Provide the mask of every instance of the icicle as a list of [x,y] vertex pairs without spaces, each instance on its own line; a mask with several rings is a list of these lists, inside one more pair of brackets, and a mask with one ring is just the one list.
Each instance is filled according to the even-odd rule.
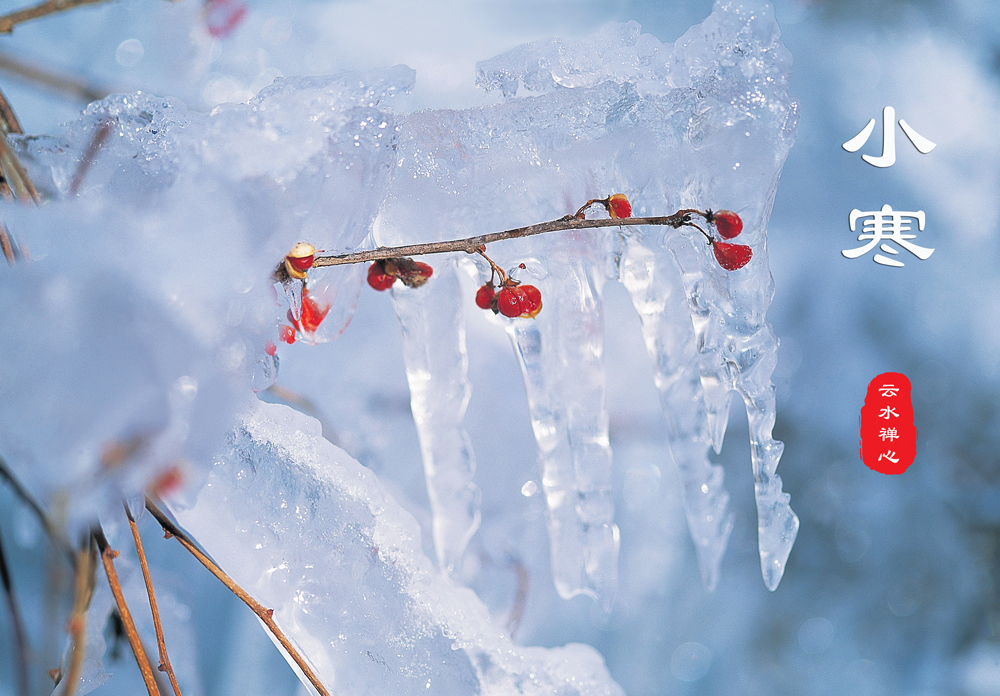
[[612,456],[608,435],[608,415],[605,404],[605,378],[603,362],[603,308],[601,294],[605,253],[602,234],[577,239],[567,236],[552,242],[545,261],[549,275],[540,286],[545,306],[536,319],[515,319],[507,326],[522,368],[534,434],[538,444],[543,487],[548,505],[547,515],[554,582],[559,593],[564,599],[583,593],[594,597],[609,612],[617,587],[618,529],[613,522],[614,508],[611,487]]
[[433,533],[439,566],[451,573],[459,568],[465,548],[480,524],[480,491],[473,481],[475,460],[470,440],[462,425],[471,393],[471,386],[468,380],[464,317],[461,310],[461,290],[454,266],[449,263],[436,264],[435,273],[426,284],[414,290],[397,283],[393,291],[394,304],[402,331],[403,351],[411,397],[411,407],[420,441],[433,520]]
[[699,233],[666,233],[662,242],[676,260],[691,312],[702,380],[707,373],[727,390],[735,389],[742,395],[747,408],[758,517],[758,537],[763,579],[771,591],[777,588],[798,529],[798,519],[789,506],[790,497],[781,490],[781,478],[774,474],[784,446],[770,437],[775,418],[774,388],[770,380],[776,363],[778,341],[764,318],[773,293],[773,283],[767,263],[767,253],[763,227],[774,193],[773,186],[760,204],[761,215],[755,219],[746,215],[746,241],[758,239],[753,260],[742,270],[730,273],[719,268]]
[[748,415],[755,494],[758,516],[758,539],[762,573],[765,583],[769,590],[774,591],[782,578],[787,558],[794,543],[799,526],[798,518],[790,507],[790,496],[782,491],[782,480],[775,472],[784,447],[783,443],[773,440],[771,435],[776,413],[774,388],[770,380],[775,366],[778,342],[768,324],[764,323],[762,327],[741,340],[737,350],[750,359],[739,367],[737,386],[744,399]]
[[[660,392],[662,406],[669,425],[668,440],[671,454],[680,476],[688,525],[696,548],[702,579],[707,589],[713,590],[718,582],[720,564],[733,526],[732,515],[727,508],[729,496],[724,487],[722,467],[709,463],[707,452],[714,424],[706,410],[703,385],[708,381],[699,374],[697,351],[689,304],[675,263],[667,251],[647,244],[645,233],[628,235],[620,264],[620,279],[628,290],[641,319],[644,339],[654,367],[656,385]],[[729,389],[718,389],[723,395],[728,409]]]

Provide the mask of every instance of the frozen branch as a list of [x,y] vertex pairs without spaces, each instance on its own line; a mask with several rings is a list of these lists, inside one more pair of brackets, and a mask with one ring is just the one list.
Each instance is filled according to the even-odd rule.
[[644,225],[664,225],[677,228],[687,225],[702,229],[690,222],[690,214],[697,211],[684,210],[669,216],[609,219],[584,219],[574,216],[566,216],[557,220],[463,239],[393,247],[381,247],[373,250],[340,255],[316,256],[312,266],[317,267],[370,262],[384,259],[461,251],[472,254],[488,243],[537,235],[557,231]]

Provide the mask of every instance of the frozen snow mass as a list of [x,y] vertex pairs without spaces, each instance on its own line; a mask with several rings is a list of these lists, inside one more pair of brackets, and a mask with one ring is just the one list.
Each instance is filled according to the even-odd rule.
[[[162,694],[173,688],[157,668],[157,639],[123,502],[144,529],[168,652],[183,693],[478,694],[623,695],[590,636],[619,619],[616,607],[693,545],[701,587],[714,591],[735,521],[720,464],[733,391],[745,405],[760,568],[766,589],[777,590],[800,526],[777,470],[784,445],[773,438],[778,341],[766,317],[774,289],[768,258],[767,227],[781,169],[797,135],[798,105],[787,93],[791,58],[767,3],[724,1],[672,43],[662,43],[634,22],[612,23],[583,38],[534,40],[480,61],[467,79],[483,91],[480,106],[412,108],[422,73],[407,66],[331,69],[312,77],[274,76],[255,87],[224,74],[253,59],[236,26],[230,45],[184,0],[162,30],[190,52],[155,70],[176,95],[127,90],[93,102],[64,127],[8,138],[42,202],[0,207],[14,261],[0,272],[0,451],[6,487],[0,537],[14,559],[51,544],[56,553],[14,574],[29,644],[27,692],[9,664],[0,694],[50,692],[40,675],[54,668],[55,694],[142,692],[125,633],[137,632]],[[541,291],[545,307],[532,319],[476,311],[471,298],[493,273],[481,256],[459,252],[421,257],[434,271],[421,288],[395,284],[386,298],[366,288],[364,264],[312,267],[304,284],[276,283],[271,275],[296,243],[307,240],[322,255],[461,238],[555,220],[612,193],[625,193],[636,216],[663,216],[687,209],[737,211],[753,259],[739,271],[723,269],[699,228],[639,225],[556,232],[489,244],[490,258]],[[607,328],[632,332],[648,357],[665,448],[613,447],[608,383],[624,370],[605,359]],[[145,493],[237,584],[266,609],[314,678],[257,624],[175,540],[157,541],[158,524],[142,510]],[[541,600],[591,618],[589,630],[534,630],[536,646],[518,641],[530,604]],[[99,529],[121,556],[114,560],[133,619],[126,619],[104,576],[108,555],[97,549],[92,593],[74,588]],[[680,682],[699,680],[711,668],[711,651],[693,638],[663,658]],[[118,63],[126,67],[164,55],[146,20],[133,20],[137,36],[117,48]],[[655,520],[660,506],[684,511],[689,539],[667,526],[618,526],[623,511]],[[252,7],[226,21],[247,22],[277,47],[293,24],[257,24]],[[282,343],[281,325],[306,323],[307,299],[324,307],[311,330]],[[225,649],[201,628],[223,620],[232,624]],[[387,335],[365,316],[393,314],[400,331]],[[199,70],[212,75],[201,95],[180,84]],[[302,683],[280,681],[280,653]],[[409,395],[399,401],[392,370],[405,377]],[[217,650],[212,668],[198,667],[203,650]],[[473,387],[484,404],[472,419]]]

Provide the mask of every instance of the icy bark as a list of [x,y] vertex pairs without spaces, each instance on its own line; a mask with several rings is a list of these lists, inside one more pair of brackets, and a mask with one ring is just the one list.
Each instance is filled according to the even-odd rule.
[[435,570],[421,551],[418,524],[381,489],[376,476],[322,438],[319,422],[283,406],[258,403],[236,430],[230,447],[218,459],[193,508],[175,510],[179,520],[234,579],[274,612],[274,619],[305,655],[331,693],[426,694],[454,695],[483,694],[613,696],[623,693],[607,674],[601,657],[589,646],[573,644],[553,649],[517,647],[491,622],[486,608],[471,590],[459,587]]
[[699,369],[696,339],[689,304],[675,264],[669,253],[658,244],[649,244],[649,235],[637,234],[627,238],[620,264],[621,280],[631,295],[633,304],[641,319],[644,339],[654,368],[654,376],[668,424],[667,438],[673,460],[678,469],[688,524],[696,549],[703,582],[708,589],[714,589],[718,581],[720,564],[733,526],[732,516],[727,508],[729,496],[723,485],[723,469],[710,463],[706,452],[711,441],[711,422],[707,416],[702,376]]
[[409,289],[400,283],[393,290],[394,303],[402,331],[403,353],[411,397],[411,407],[420,442],[433,518],[433,535],[439,565],[451,573],[459,568],[464,550],[480,523],[479,489],[473,482],[475,459],[470,440],[462,424],[471,394],[468,372],[464,319],[460,302],[460,289],[454,266],[445,262],[438,265],[432,278],[417,290]]
[[579,237],[567,235],[550,243],[545,259],[549,275],[543,312],[535,319],[517,319],[507,325],[522,369],[534,434],[538,444],[543,488],[546,498],[552,569],[556,588],[565,599],[584,592],[595,598],[609,612],[617,587],[618,530],[614,522],[614,505],[611,487],[612,454],[609,442],[603,355],[602,257],[606,255],[602,236]]

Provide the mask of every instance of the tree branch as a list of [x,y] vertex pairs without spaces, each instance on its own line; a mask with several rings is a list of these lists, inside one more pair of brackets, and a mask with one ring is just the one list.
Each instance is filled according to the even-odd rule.
[[152,669],[147,658],[129,609],[126,603],[113,561],[119,553],[111,549],[101,527],[95,527],[92,533],[100,552],[103,565],[131,647],[150,696],[160,696],[154,677]]
[[321,696],[330,696],[329,692],[320,681],[307,662],[278,627],[272,618],[273,610],[266,608],[254,599],[234,581],[213,561],[178,527],[147,496],[145,505],[147,509],[160,524],[168,536],[174,536],[203,565],[232,592],[248,606],[268,628]]
[[702,229],[690,222],[690,213],[701,213],[693,210],[684,210],[669,216],[609,219],[583,219],[573,216],[567,216],[554,221],[456,240],[392,247],[381,247],[373,250],[340,255],[316,256],[312,266],[318,267],[369,262],[384,259],[461,251],[471,254],[476,252],[482,246],[493,242],[526,237],[557,231],[644,225],[664,225],[677,228],[687,225]]
[[0,33],[12,33],[14,26],[23,22],[68,10],[80,6],[105,2],[107,0],[48,0],[37,5],[10,13],[0,17]]
[[182,696],[175,674],[170,663],[167,651],[154,590],[146,558],[137,525],[127,504],[125,504],[125,510],[138,555],[150,604],[159,654],[159,670],[166,672],[175,696]]

